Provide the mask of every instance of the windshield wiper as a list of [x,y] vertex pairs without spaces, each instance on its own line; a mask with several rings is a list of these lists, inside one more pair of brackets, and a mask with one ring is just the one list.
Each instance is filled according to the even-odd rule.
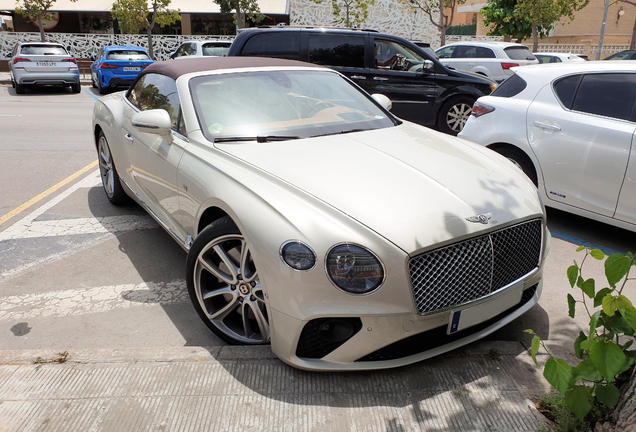
[[353,129],[349,130],[345,130],[318,135],[313,135],[312,138],[315,137],[320,137],[332,135],[346,134],[351,133],[373,130],[374,129]]
[[251,136],[243,137],[239,136],[235,137],[224,137],[214,138],[214,142],[222,143],[223,142],[253,141],[261,143],[273,141],[281,141],[299,139],[299,136],[289,136],[269,135],[264,136]]

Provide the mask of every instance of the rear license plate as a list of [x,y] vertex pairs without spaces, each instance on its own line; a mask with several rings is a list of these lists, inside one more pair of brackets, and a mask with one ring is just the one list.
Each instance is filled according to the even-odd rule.
[[123,67],[123,71],[139,71],[142,69],[139,67]]
[[520,283],[505,292],[484,303],[463,309],[452,311],[451,314],[447,331],[447,334],[452,334],[464,329],[488,320],[511,307],[517,305],[521,300],[524,284]]
[[48,67],[57,66],[57,63],[55,62],[36,62],[37,66]]

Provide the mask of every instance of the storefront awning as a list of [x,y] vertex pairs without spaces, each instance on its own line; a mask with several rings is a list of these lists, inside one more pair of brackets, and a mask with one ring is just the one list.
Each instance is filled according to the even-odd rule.
[[[94,12],[107,12],[111,10],[114,2],[111,0],[79,0],[75,2],[68,0],[57,0],[50,10],[57,12],[75,11]],[[178,9],[183,13],[220,13],[220,7],[211,0],[172,0],[169,6],[170,9]],[[288,0],[258,0],[259,7],[262,13],[269,14],[287,14],[287,4]],[[15,9],[16,5],[16,0],[0,0],[0,11],[11,11]]]

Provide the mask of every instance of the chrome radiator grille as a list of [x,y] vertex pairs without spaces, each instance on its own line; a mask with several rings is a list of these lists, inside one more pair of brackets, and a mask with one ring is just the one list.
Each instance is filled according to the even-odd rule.
[[533,271],[539,264],[542,240],[542,219],[536,219],[422,254],[411,259],[409,265],[412,289],[419,315],[451,308],[481,298],[499,289]]

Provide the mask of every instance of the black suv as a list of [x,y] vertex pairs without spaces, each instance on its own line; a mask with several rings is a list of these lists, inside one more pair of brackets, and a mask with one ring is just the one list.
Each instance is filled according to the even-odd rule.
[[399,37],[368,30],[277,26],[273,27],[264,26],[241,31],[230,48],[227,56],[249,56],[270,57],[297,60],[328,66],[347,76],[370,94],[380,93],[390,98],[393,105],[392,112],[400,118],[427,126],[436,126],[441,131],[455,135],[460,132],[469,116],[476,98],[489,94],[495,87],[495,82],[486,78],[448,69],[435,58],[413,43]]

